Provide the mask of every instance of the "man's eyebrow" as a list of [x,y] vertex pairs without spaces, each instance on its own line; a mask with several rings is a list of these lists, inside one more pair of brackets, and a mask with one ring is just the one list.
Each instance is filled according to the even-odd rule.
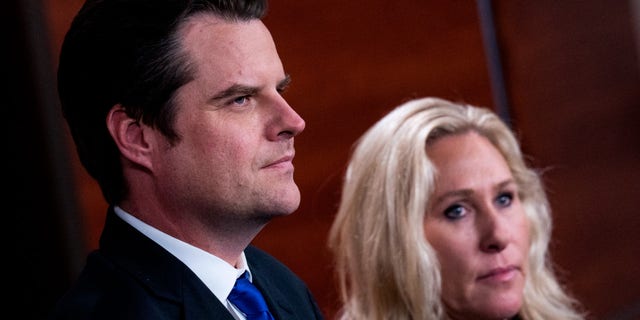
[[279,89],[283,89],[289,86],[292,80],[290,75],[288,74],[286,74],[284,79],[279,82],[277,88]]
[[[233,97],[244,96],[251,96],[256,94],[260,89],[259,87],[250,86],[239,84],[234,84],[229,87],[219,92],[209,100],[213,102]],[[277,90],[282,90],[286,88],[291,82],[291,76],[287,74],[284,79],[278,82]]]
[[229,87],[219,92],[209,100],[212,101],[217,101],[225,99],[232,97],[244,96],[248,96],[255,95],[260,89],[257,87],[250,86],[238,84],[234,84]]

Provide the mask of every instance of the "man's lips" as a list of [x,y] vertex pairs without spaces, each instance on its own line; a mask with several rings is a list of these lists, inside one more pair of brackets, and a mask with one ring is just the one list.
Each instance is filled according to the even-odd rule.
[[286,155],[264,166],[263,168],[270,168],[275,167],[292,165],[292,161],[294,157],[294,155]]

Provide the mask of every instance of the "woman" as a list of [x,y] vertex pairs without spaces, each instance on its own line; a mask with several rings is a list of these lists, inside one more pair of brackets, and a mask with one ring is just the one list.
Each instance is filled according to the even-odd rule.
[[343,308],[338,317],[347,319],[583,319],[576,301],[567,294],[555,277],[548,255],[551,227],[550,209],[539,175],[525,164],[517,139],[506,125],[492,112],[487,109],[452,103],[438,98],[423,98],[407,102],[391,112],[365,133],[356,146],[347,170],[339,210],[329,235],[329,246],[334,252]]

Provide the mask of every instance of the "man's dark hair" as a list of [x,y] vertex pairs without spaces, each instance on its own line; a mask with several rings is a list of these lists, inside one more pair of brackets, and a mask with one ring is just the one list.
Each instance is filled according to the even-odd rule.
[[176,90],[193,79],[193,70],[176,33],[182,23],[196,14],[209,13],[230,21],[242,21],[263,18],[268,7],[265,0],[87,0],[74,19],[62,45],[58,73],[58,90],[64,116],[69,126],[81,162],[91,176],[96,179],[108,204],[118,204],[127,193],[120,160],[120,153],[106,126],[106,116],[114,105],[121,104],[129,116],[140,122],[158,129],[174,143],[180,139],[173,126],[175,111],[174,98]]

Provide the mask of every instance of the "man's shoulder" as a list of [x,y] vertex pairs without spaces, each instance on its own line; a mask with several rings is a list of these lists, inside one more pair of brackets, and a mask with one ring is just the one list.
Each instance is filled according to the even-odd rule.
[[280,288],[284,288],[290,292],[297,292],[305,296],[308,292],[307,284],[293,271],[285,264],[267,252],[255,246],[249,246],[245,251],[245,253],[249,267],[253,274],[260,278],[258,281],[266,286],[275,286]]
[[272,271],[279,271],[294,274],[285,264],[269,253],[260,248],[253,245],[249,245],[245,250],[246,257],[251,269],[268,269]]
[[280,310],[281,313],[290,312],[286,318],[289,319],[323,319],[323,316],[315,300],[304,281],[286,265],[270,254],[260,248],[253,246],[248,246],[245,251],[246,258],[258,287],[273,301],[278,301],[277,305],[287,305],[286,311]]
[[138,280],[101,255],[99,251],[95,251],[88,256],[87,263],[77,279],[69,290],[59,300],[54,311],[49,319],[113,319],[117,318],[124,319],[163,319],[168,315],[179,315],[179,308],[176,304],[168,303],[166,299],[156,296]]

